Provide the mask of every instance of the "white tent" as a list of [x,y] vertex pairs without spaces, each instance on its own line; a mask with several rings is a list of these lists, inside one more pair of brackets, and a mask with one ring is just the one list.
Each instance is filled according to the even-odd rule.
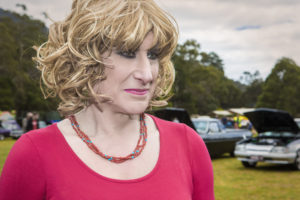
[[212,112],[216,115],[223,116],[229,116],[233,114],[226,110],[216,110]]
[[244,115],[245,112],[253,111],[255,109],[253,108],[232,108],[230,109],[229,110],[229,111],[235,114]]

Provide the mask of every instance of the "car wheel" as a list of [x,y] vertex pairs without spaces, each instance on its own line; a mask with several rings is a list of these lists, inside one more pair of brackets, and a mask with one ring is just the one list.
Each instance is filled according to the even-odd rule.
[[294,166],[296,170],[300,170],[300,151],[299,149],[296,153],[296,157],[295,161]]
[[0,135],[0,140],[4,140],[5,138],[5,136],[4,135]]
[[249,168],[254,168],[256,166],[257,162],[254,162],[242,161],[243,166]]

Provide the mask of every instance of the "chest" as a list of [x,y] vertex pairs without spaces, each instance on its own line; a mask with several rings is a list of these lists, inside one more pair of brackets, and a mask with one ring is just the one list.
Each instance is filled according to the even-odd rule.
[[[122,163],[115,163],[103,158],[97,154],[85,143],[75,134],[69,135],[65,135],[65,139],[68,145],[74,153],[73,156],[78,158],[82,165],[98,174],[108,178],[123,180],[134,179],[142,177],[146,175],[151,172],[154,168],[158,160],[160,151],[160,138],[159,133],[157,129],[152,129],[148,134],[147,142],[144,148],[141,152],[139,156],[133,159],[128,160]],[[95,145],[101,152],[110,156],[119,156],[123,157],[131,154],[134,149],[136,144],[137,144],[138,138],[133,138],[128,141],[123,141],[128,138],[121,138],[121,139],[109,141],[105,140],[100,147],[95,144]]]
[[57,168],[46,170],[50,181],[48,185],[47,198],[52,200],[69,199],[86,199],[90,200],[97,199],[141,199],[145,200],[156,199],[165,200],[169,199],[176,200],[187,200],[192,199],[193,184],[191,172],[189,166],[189,161],[186,154],[181,146],[177,144],[167,144],[166,139],[157,132],[149,135],[147,144],[142,154],[138,157],[122,164],[113,164],[101,158],[89,149],[82,141],[66,137],[69,149],[61,158],[57,160]]

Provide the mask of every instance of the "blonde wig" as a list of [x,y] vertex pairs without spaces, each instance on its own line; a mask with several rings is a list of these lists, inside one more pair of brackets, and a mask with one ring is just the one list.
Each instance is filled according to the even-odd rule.
[[159,72],[153,97],[149,103],[149,107],[166,105],[169,94],[175,78],[174,68],[171,62],[171,57],[176,47],[178,38],[178,30],[176,22],[173,18],[160,8],[156,4],[153,0],[74,0],[71,13],[64,21],[56,22],[50,26],[48,41],[42,45],[37,50],[37,57],[33,58],[37,61],[38,68],[41,72],[41,79],[43,83],[41,87],[45,97],[54,97],[58,95],[61,101],[57,110],[64,116],[76,113],[93,102],[100,104],[110,98],[102,94],[98,94],[93,90],[93,86],[98,82],[105,79],[103,58],[100,56],[105,52],[111,52],[113,48],[132,51],[137,50],[142,43],[146,35],[151,31],[154,35],[154,42],[153,46],[158,50],[159,60]]

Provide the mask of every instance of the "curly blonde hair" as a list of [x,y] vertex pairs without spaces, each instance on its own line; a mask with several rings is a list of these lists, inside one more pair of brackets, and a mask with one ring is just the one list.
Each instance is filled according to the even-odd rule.
[[41,79],[43,83],[41,86],[45,98],[59,96],[61,101],[57,110],[64,116],[76,113],[93,102],[100,103],[104,101],[108,98],[105,94],[97,94],[93,89],[95,83],[105,79],[103,58],[100,57],[104,52],[109,51],[111,52],[113,48],[127,50],[138,49],[149,32],[153,32],[154,36],[154,43],[158,50],[159,60],[159,72],[157,80],[157,85],[148,107],[157,106],[163,106],[167,104],[167,100],[174,81],[175,75],[173,64],[171,62],[171,57],[176,47],[178,38],[178,27],[174,18],[158,7],[153,0],[74,0],[72,6],[72,10],[68,17],[63,21],[56,22],[50,26],[48,40],[37,49],[37,55],[34,59],[37,63],[37,67],[41,72]]

